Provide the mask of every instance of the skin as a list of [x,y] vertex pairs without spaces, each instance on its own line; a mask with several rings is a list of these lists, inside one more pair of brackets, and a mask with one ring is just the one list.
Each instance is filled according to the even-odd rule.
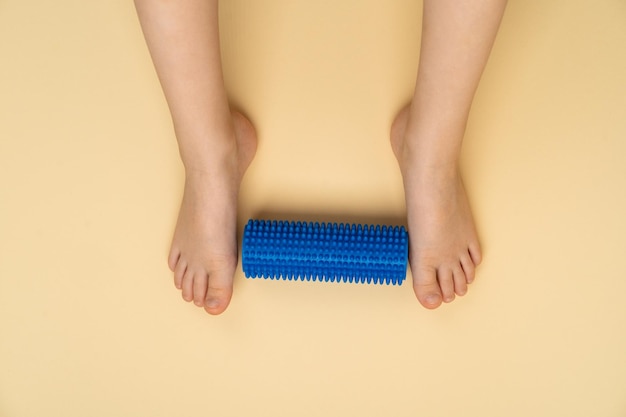
[[167,264],[173,272],[175,286],[181,290],[183,299],[204,308],[209,314],[220,314],[226,309],[232,296],[233,278],[237,264],[236,220],[238,191],[241,180],[256,151],[256,134],[253,126],[245,116],[230,109],[223,79],[219,42],[218,21],[218,4],[216,0],[136,0],[136,6],[145,37],[171,113],[181,157],[185,170],[184,194]]
[[472,215],[458,166],[460,151],[472,101],[491,49],[506,5],[506,0],[425,0],[424,5],[421,52],[415,91],[411,104],[398,113],[391,130],[391,145],[400,167],[404,183],[410,244],[409,259],[413,277],[414,290],[419,301],[424,307],[432,309],[467,293],[467,285],[474,280],[476,267],[481,263],[482,255]]
[[[205,309],[210,314],[220,314],[227,308],[232,296],[233,279],[237,264],[236,220],[239,184],[256,151],[256,132],[247,117],[230,109],[223,79],[219,42],[218,0],[135,0],[141,25],[170,110],[185,172],[184,194],[167,264],[174,273],[174,282],[185,300]],[[467,285],[474,280],[476,266],[481,262],[481,253],[471,212],[458,168],[459,154],[471,103],[494,40],[506,3],[502,0],[424,0],[424,18],[420,62],[413,101],[396,116],[391,131],[391,145],[403,176],[410,238],[410,260],[416,296],[424,307],[434,308],[467,292]]]

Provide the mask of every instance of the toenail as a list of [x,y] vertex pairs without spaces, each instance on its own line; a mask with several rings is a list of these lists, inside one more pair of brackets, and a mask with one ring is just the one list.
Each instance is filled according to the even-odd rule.
[[437,304],[440,300],[439,296],[437,295],[430,295],[426,297],[426,302],[431,305],[433,305]]
[[206,300],[206,307],[211,308],[218,308],[220,303],[218,299],[213,298]]

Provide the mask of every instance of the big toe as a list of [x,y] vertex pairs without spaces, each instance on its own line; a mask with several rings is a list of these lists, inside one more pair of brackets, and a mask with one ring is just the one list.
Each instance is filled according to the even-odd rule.
[[437,280],[436,270],[418,270],[414,278],[414,285],[413,285],[415,293],[420,303],[427,309],[434,309],[440,306],[443,300],[441,290]]
[[214,315],[221,314],[228,306],[232,297],[233,287],[233,273],[222,271],[209,274],[209,280],[204,307],[207,313]]

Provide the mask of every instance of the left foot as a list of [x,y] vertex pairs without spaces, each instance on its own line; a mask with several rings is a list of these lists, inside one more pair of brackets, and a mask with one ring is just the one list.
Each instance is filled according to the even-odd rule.
[[400,167],[404,183],[410,243],[409,256],[415,294],[422,305],[429,309],[438,308],[443,301],[447,303],[454,300],[456,295],[463,296],[467,291],[467,285],[474,280],[476,268],[481,261],[481,251],[474,224],[473,218],[455,157],[452,161],[439,160],[427,151],[428,147],[415,146],[418,140],[426,141],[424,137],[417,138],[413,133],[418,129],[407,129],[409,121],[409,108],[407,107],[398,114],[391,128],[391,145]]

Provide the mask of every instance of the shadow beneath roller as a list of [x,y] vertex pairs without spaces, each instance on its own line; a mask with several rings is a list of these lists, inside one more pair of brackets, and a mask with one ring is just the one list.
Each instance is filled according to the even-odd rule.
[[318,212],[314,213],[306,212],[265,210],[261,209],[253,214],[253,219],[258,220],[274,220],[310,222],[361,224],[366,225],[406,226],[406,219],[401,216],[381,215],[342,213],[332,212],[334,213],[322,213]]

